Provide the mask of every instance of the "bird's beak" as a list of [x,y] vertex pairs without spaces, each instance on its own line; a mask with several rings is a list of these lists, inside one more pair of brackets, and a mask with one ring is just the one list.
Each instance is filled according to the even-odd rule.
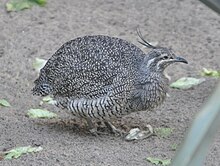
[[185,58],[180,57],[176,57],[174,60],[176,61],[174,62],[180,62],[188,64],[187,60],[183,59]]

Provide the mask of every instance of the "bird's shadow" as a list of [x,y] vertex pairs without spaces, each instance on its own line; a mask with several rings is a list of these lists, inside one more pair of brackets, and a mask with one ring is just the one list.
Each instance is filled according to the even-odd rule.
[[[90,137],[95,139],[97,135],[92,134],[89,130],[89,128],[85,120],[83,119],[77,119],[79,118],[74,119],[64,118],[66,119],[61,118],[58,118],[54,119],[37,119],[33,120],[33,125],[37,125],[38,127],[42,126],[42,127],[47,129],[48,130],[55,130],[60,133],[64,134],[67,133],[76,135],[80,137]],[[131,128],[139,127],[142,128],[141,125],[142,124],[139,120],[138,123],[133,123],[135,122],[133,118],[126,118],[124,119],[120,119],[113,121],[113,124],[118,128],[126,133],[128,133],[129,132]],[[119,137],[121,136],[117,136],[115,134],[111,133],[111,131],[106,127],[102,121],[96,121],[97,130],[99,134],[99,138],[106,137],[110,137],[114,138]],[[123,139],[124,135],[120,137]]]
[[[56,118],[58,119],[42,119],[34,120],[34,125],[46,127],[49,130],[56,130],[57,132],[66,133],[73,133],[81,137],[87,137],[89,136],[94,137],[94,136],[89,130],[89,128],[87,124],[84,120],[72,119],[62,119]],[[101,122],[97,122],[97,131],[102,134],[99,135],[102,136],[109,136],[114,137],[114,134],[111,133],[106,126],[104,126]]]

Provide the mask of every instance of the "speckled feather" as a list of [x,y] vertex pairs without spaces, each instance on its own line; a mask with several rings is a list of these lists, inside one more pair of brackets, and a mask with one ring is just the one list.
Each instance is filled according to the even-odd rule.
[[167,89],[167,80],[162,73],[151,72],[150,69],[145,69],[144,63],[157,56],[155,53],[147,55],[140,49],[131,43],[121,39],[107,36],[97,35],[99,36],[87,36],[77,38],[66,43],[59,49],[55,53],[48,61],[45,66],[41,69],[39,78],[35,82],[35,86],[33,90],[33,94],[44,96],[50,94],[57,100],[57,106],[70,110],[73,115],[86,118],[108,119],[114,117],[120,117],[134,111],[150,110],[162,103],[166,95]]

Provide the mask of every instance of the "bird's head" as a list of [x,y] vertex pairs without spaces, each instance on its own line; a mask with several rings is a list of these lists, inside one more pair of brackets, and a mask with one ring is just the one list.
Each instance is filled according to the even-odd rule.
[[141,34],[139,30],[138,32],[138,36],[143,40],[138,42],[145,46],[152,49],[147,55],[144,59],[144,61],[142,64],[143,69],[149,70],[155,72],[163,72],[166,67],[167,67],[171,64],[173,64],[178,62],[185,63],[187,64],[188,62],[183,58],[179,56],[177,56],[173,53],[172,49],[164,47],[156,47],[152,45],[145,40],[144,39]]

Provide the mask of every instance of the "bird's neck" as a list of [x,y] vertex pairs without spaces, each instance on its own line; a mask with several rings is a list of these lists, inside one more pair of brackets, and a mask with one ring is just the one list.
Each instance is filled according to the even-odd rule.
[[163,84],[165,85],[163,86],[168,85],[169,80],[166,73],[164,72],[159,72],[155,71],[157,72],[150,72],[142,73],[141,76],[142,79],[140,79],[141,81],[141,83],[146,84]]

